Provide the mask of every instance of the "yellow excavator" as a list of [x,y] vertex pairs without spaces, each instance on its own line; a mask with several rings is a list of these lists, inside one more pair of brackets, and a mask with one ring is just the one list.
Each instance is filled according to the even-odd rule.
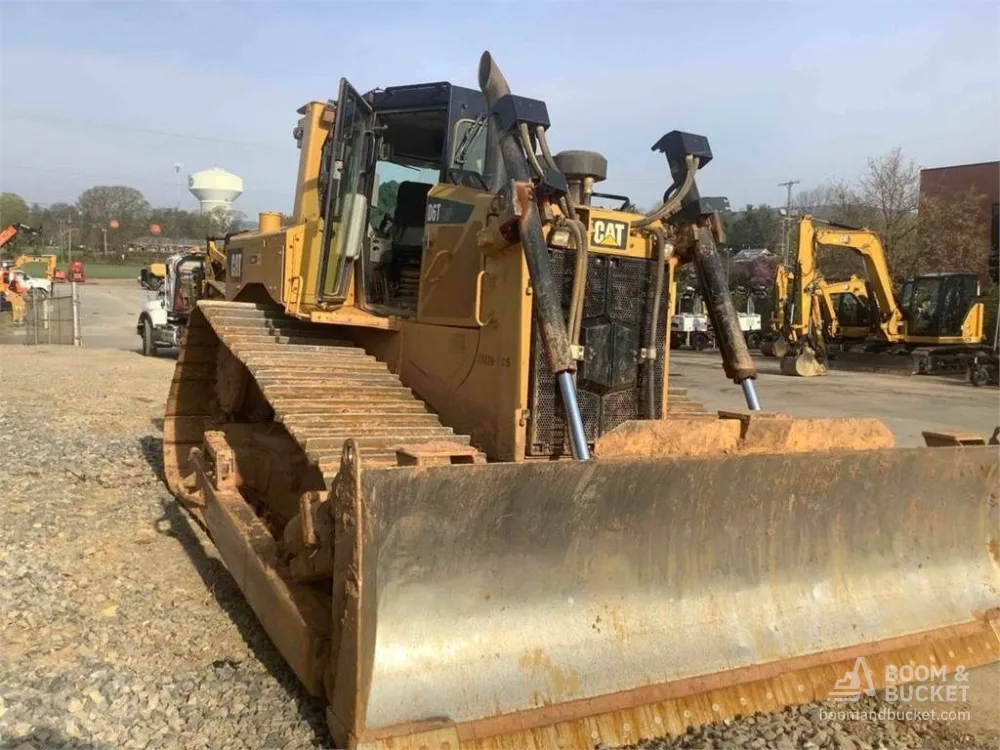
[[775,356],[775,348],[783,330],[789,291],[789,284],[793,274],[789,267],[782,263],[777,266],[775,272],[775,278],[772,290],[773,297],[768,340],[762,344],[761,351],[768,356]]
[[855,275],[851,275],[848,279],[837,281],[821,280],[817,285],[817,291],[822,299],[822,315],[831,333],[831,338],[843,343],[868,339],[870,328],[870,306],[867,282]]
[[[965,669],[997,659],[1000,598],[996,449],[938,435],[927,440],[942,447],[895,448],[891,431],[876,419],[798,419],[761,409],[749,356],[716,247],[727,200],[700,196],[695,175],[714,159],[707,138],[675,129],[656,141],[673,177],[662,207],[646,215],[599,205],[608,162],[594,151],[551,151],[545,102],[514,95],[489,52],[479,64],[479,90],[446,83],[393,86],[361,94],[343,79],[336,101],[306,103],[294,132],[300,159],[292,217],[261,214],[258,229],[227,237],[185,331],[164,413],[164,465],[169,488],[208,533],[265,630],[308,691],[324,698],[333,745],[351,748],[535,748],[619,746],[685,731],[686,727],[818,699],[845,686],[862,656],[877,688],[901,665]],[[669,334],[675,271],[692,262],[719,344],[721,371],[746,396],[747,410],[711,414],[675,408],[685,397],[669,386]],[[409,169],[391,216],[381,222],[371,215],[380,179]]]
[[21,254],[13,261],[12,268],[19,268],[32,263],[45,263],[45,278],[49,281],[65,281],[65,275],[57,266],[57,256],[53,254],[37,255],[25,255]]
[[[782,358],[782,370],[795,369],[794,375],[806,376],[825,374],[829,346],[834,345],[842,347],[854,342],[867,339],[870,333],[868,291],[867,283],[855,275],[841,281],[827,281],[816,272],[804,298],[805,304],[789,304],[789,295],[795,274],[782,264],[777,268],[774,289],[775,304],[772,312],[770,338],[760,348],[765,356]],[[798,357],[791,358],[785,357],[792,348],[800,352]],[[820,356],[813,354],[818,348]]]
[[[835,361],[838,369],[883,370],[905,374],[932,373],[965,368],[967,358],[985,347],[984,327],[985,307],[981,299],[977,275],[966,272],[930,273],[906,281],[901,303],[897,304],[882,244],[877,234],[872,230],[825,222],[806,215],[800,219],[796,265],[789,284],[789,298],[785,305],[782,332],[772,350],[781,357],[783,374],[810,376],[826,374],[829,361]],[[857,253],[864,263],[867,279],[864,283],[869,312],[859,318],[868,322],[869,331],[862,339],[854,329],[850,338],[833,332],[822,318],[833,316],[824,281],[817,270],[816,257],[818,249],[825,246],[843,247]],[[831,338],[839,336],[839,352],[834,359],[827,350]],[[849,280],[846,286],[859,288],[859,280]],[[788,345],[781,353],[782,342]]]

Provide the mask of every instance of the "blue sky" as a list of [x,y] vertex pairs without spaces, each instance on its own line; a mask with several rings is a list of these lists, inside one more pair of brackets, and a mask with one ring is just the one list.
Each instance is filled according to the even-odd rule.
[[[601,187],[648,205],[661,195],[668,179],[665,160],[649,148],[663,133],[676,128],[707,134],[716,156],[700,179],[703,194],[726,194],[734,204],[784,201],[783,179],[801,179],[800,189],[859,174],[868,158],[897,146],[924,167],[1000,159],[1000,2],[847,2],[773,1],[595,3],[591,2],[280,2],[0,2],[0,188],[39,202],[71,201],[90,184],[131,184],[156,205],[175,205],[174,162],[183,163],[182,175],[215,165],[243,176],[245,191],[235,205],[247,212],[290,209],[298,156],[291,135],[299,105],[335,97],[341,75],[361,89],[442,79],[475,87],[478,59],[484,49],[491,50],[517,93],[544,99],[550,108],[552,148],[601,150],[609,159],[609,178]],[[182,178],[181,206],[196,207]]]

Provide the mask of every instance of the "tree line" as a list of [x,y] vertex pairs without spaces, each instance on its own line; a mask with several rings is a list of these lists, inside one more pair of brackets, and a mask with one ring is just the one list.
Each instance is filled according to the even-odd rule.
[[[82,248],[97,252],[102,251],[106,245],[109,252],[119,252],[140,240],[152,236],[163,238],[198,240],[248,228],[246,216],[240,211],[222,208],[206,213],[175,208],[153,207],[139,190],[128,186],[113,185],[92,187],[82,192],[75,203],[30,204],[17,194],[9,192],[0,194],[0,230],[11,224],[22,224],[41,230],[41,245],[65,248],[69,242],[76,249]],[[15,240],[15,246],[24,242]]]
[[[896,283],[918,274],[943,271],[969,271],[977,274],[984,285],[989,286],[990,228],[983,216],[990,216],[988,198],[971,188],[959,196],[946,200],[930,196],[920,196],[918,166],[897,148],[882,156],[869,158],[865,170],[853,181],[832,181],[800,192],[793,197],[788,239],[792,258],[798,241],[797,217],[807,214],[820,219],[873,230],[879,235],[884,246],[891,275]],[[773,252],[782,245],[783,218],[778,208],[761,203],[724,216],[728,244],[735,250],[746,247],[766,247]],[[844,278],[853,273],[864,274],[858,256],[843,248],[827,248],[817,259],[821,272],[829,278]]]
[[[985,285],[989,285],[990,237],[988,223],[981,220],[986,197],[970,191],[946,202],[926,196],[919,200],[919,168],[897,148],[882,156],[870,158],[864,171],[853,181],[831,181],[797,193],[792,201],[793,216],[786,225],[780,209],[766,204],[747,204],[742,210],[727,212],[723,217],[729,257],[746,248],[766,248],[777,255],[786,231],[792,258],[797,242],[797,217],[807,213],[819,219],[872,229],[882,238],[890,271],[895,281],[921,273],[965,269],[977,273]],[[0,194],[0,230],[13,222],[43,228],[44,243],[65,248],[68,239],[75,246],[100,251],[106,238],[109,250],[117,251],[152,233],[150,226],[157,225],[163,238],[197,239],[252,227],[241,212],[220,210],[207,214],[173,208],[152,207],[140,191],[127,185],[95,186],[84,191],[74,204],[30,205],[15,193]],[[828,248],[817,258],[822,273],[830,279],[864,274],[858,256],[842,248]],[[748,264],[736,264],[732,286],[770,287],[778,258],[765,256]],[[382,183],[372,215],[373,227],[394,212],[397,181]]]

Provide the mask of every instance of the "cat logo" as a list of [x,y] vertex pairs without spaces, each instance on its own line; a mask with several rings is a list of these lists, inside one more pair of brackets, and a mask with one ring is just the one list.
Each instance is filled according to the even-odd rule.
[[629,224],[625,222],[594,218],[591,223],[591,243],[596,246],[620,249],[625,249],[627,245]]

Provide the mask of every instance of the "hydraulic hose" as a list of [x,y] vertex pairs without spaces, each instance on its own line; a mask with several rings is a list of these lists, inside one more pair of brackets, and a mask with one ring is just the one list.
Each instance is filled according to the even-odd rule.
[[686,173],[684,181],[673,195],[666,200],[662,206],[640,219],[633,222],[632,227],[636,229],[644,228],[652,223],[670,216],[678,210],[683,199],[689,192],[694,183],[694,179],[698,168],[698,158],[688,154],[685,159],[686,163]]
[[[542,154],[543,160],[548,167],[554,171],[560,171],[555,161],[548,144],[544,126],[538,125],[535,131],[537,141]],[[564,214],[569,218],[574,220],[578,219],[575,203],[571,194],[567,194],[559,199],[559,205]],[[586,233],[586,226],[584,230]]]
[[570,333],[570,342],[572,346],[578,346],[581,332],[586,284],[589,244],[586,228],[581,221],[571,219],[566,222],[569,230],[573,236],[577,249],[568,325]]
[[649,356],[655,351],[658,335],[659,312],[665,285],[665,269],[668,259],[673,255],[674,246],[668,244],[664,232],[658,227],[651,230],[657,250],[657,266],[651,323],[648,329],[645,344],[647,356],[644,361],[647,419],[656,419],[656,396],[655,367],[659,352],[653,356]]
[[536,175],[540,179],[544,177],[544,171],[536,156],[528,128],[527,123],[519,123],[519,129],[520,139],[522,147],[529,160],[530,164]]

